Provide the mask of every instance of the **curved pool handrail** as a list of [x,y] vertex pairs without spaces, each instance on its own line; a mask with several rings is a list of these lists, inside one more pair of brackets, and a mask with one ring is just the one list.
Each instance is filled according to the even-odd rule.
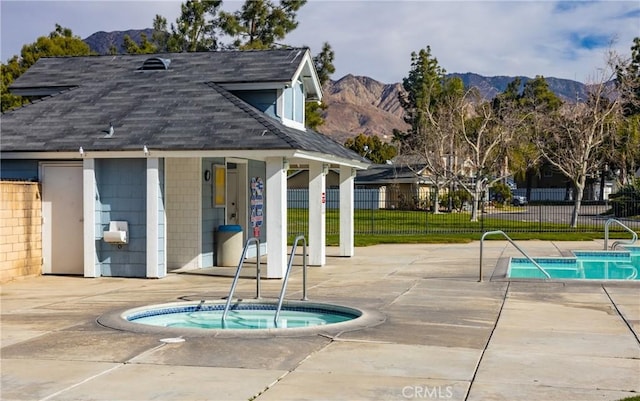
[[222,316],[223,325],[226,319],[232,298],[235,291],[236,287],[244,262],[249,246],[252,242],[256,243],[257,252],[256,275],[256,299],[260,299],[261,297],[260,277],[261,273],[260,268],[260,243],[259,238],[253,237],[247,240],[244,247],[229,293],[227,298]]
[[635,266],[630,265],[626,266],[623,265],[623,266],[618,265],[617,267],[621,269],[624,269],[631,270],[631,274],[624,279],[627,280],[635,280],[638,276],[638,272]]
[[480,251],[479,274],[479,282],[482,282],[482,272],[483,250],[483,245],[485,237],[489,235],[501,234],[503,236],[523,255],[536,267],[545,275],[547,279],[551,278],[550,274],[536,262],[523,250],[504,232],[500,230],[485,232],[481,238],[480,245]]
[[632,234],[632,239],[626,240],[615,241],[612,245],[611,250],[616,249],[617,246],[622,244],[627,245],[632,245],[638,240],[638,236],[636,232],[630,228],[620,221],[614,218],[609,218],[605,223],[605,233],[604,246],[604,250],[608,250],[609,229],[610,225],[614,223],[620,226],[627,231]]
[[283,283],[279,297],[275,315],[274,318],[274,324],[277,329],[278,325],[278,321],[284,298],[286,291],[288,280],[293,264],[293,260],[295,256],[298,243],[301,239],[303,242],[303,295],[302,300],[307,301],[306,288],[307,251],[307,244],[306,240],[304,236],[300,235],[295,238],[294,241],[290,258],[288,264]]

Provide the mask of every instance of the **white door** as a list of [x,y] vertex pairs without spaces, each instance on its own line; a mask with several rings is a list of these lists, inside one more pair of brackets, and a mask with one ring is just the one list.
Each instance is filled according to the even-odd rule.
[[227,201],[226,214],[227,212],[226,224],[233,225],[239,224],[238,192],[238,175],[236,170],[227,170]]
[[83,173],[81,164],[52,164],[41,164],[42,192],[42,206],[43,224],[42,228],[43,270],[43,274],[84,274],[83,261],[83,208],[82,189]]

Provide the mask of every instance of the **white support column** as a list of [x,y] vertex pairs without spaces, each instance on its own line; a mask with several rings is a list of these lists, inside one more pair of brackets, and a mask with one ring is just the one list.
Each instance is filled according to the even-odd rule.
[[281,278],[285,276],[287,261],[287,194],[286,169],[284,165],[284,159],[281,157],[270,157],[266,159],[266,181],[265,186],[266,198],[265,213],[266,221],[267,263],[267,270],[266,274],[268,278]]
[[96,192],[95,165],[95,159],[88,158],[83,160],[83,253],[84,277],[99,277],[101,273],[96,250],[96,238],[95,211],[96,200],[95,196]]
[[339,178],[340,182],[339,186],[340,196],[340,235],[339,240],[340,252],[340,256],[350,257],[354,255],[354,181],[355,171],[350,167],[341,165]]
[[158,200],[160,193],[159,158],[147,158],[147,172],[146,176],[147,180],[146,191],[146,268],[146,278],[157,278],[164,277],[167,272],[159,270],[159,238],[160,234],[159,219],[159,207]]
[[322,266],[326,264],[326,182],[326,178],[322,162],[310,162],[309,167],[309,247],[309,265],[316,266]]

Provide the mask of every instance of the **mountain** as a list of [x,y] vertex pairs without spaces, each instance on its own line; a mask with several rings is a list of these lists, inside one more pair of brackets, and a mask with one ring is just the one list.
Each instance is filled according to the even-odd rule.
[[355,136],[361,133],[368,135],[377,135],[384,141],[389,141],[392,137],[392,132],[394,128],[405,130],[409,128],[403,119],[403,111],[398,100],[398,94],[402,89],[401,83],[385,84],[368,77],[356,76],[349,74],[336,81],[330,80],[323,88],[323,100],[327,107],[323,115],[325,122],[318,130],[342,143],[348,138]]
[[111,46],[115,46],[119,54],[125,53],[125,50],[123,46],[125,34],[127,35],[134,41],[139,44],[141,41],[141,34],[146,34],[149,41],[153,33],[153,29],[148,28],[140,30],[133,29],[125,31],[118,31],[106,32],[102,31],[96,32],[82,40],[89,46],[92,51],[101,55],[109,54]]
[[[508,84],[513,81],[516,77],[506,76],[498,76],[488,77],[469,72],[467,73],[456,73],[448,74],[448,76],[461,78],[466,87],[475,87],[479,89],[484,98],[491,99],[506,89]],[[545,77],[546,82],[551,90],[564,101],[574,102],[578,98],[585,98],[586,92],[586,86],[579,82],[571,80],[549,77]],[[521,90],[531,78],[520,76],[521,82]]]
[[[368,77],[356,76],[349,74],[338,80],[328,82],[323,89],[324,96],[323,101],[328,106],[323,115],[325,122],[318,130],[342,143],[348,138],[361,133],[369,135],[376,135],[384,141],[391,141],[393,129],[406,130],[408,126],[403,119],[403,111],[398,100],[398,93],[403,90],[400,83],[384,84]],[[466,87],[477,87],[485,99],[491,99],[505,90],[508,84],[517,77],[501,76],[488,77],[473,73],[455,73],[448,75],[461,78]],[[571,102],[578,98],[584,99],[586,95],[586,85],[576,81],[549,77],[545,77],[550,89],[563,100]],[[521,77],[521,87],[532,78]]]

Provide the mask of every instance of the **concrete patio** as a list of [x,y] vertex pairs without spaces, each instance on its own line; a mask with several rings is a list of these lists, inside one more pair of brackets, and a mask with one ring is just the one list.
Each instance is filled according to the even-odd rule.
[[[226,295],[232,280],[223,269],[207,269],[174,273],[161,280],[43,276],[3,284],[1,291],[1,354],[1,400],[259,400],[528,400],[615,400],[640,394],[640,282],[597,284],[489,280],[497,260],[518,252],[502,240],[485,243],[485,282],[478,283],[479,243],[451,244],[381,245],[356,249],[356,258],[337,258],[338,249],[328,248],[327,266],[309,268],[309,299],[378,310],[387,317],[379,326],[332,336],[240,338],[194,337],[180,343],[163,343],[159,335],[118,331],[99,325],[95,320],[106,311],[189,298],[218,300]],[[561,242],[523,241],[518,243],[533,256],[558,256],[570,249],[602,249],[602,242]],[[300,298],[301,273],[298,267],[291,276],[287,298]],[[255,280],[242,278],[237,290],[238,297],[254,297]],[[282,283],[278,280],[264,280],[263,297],[276,298]]]

